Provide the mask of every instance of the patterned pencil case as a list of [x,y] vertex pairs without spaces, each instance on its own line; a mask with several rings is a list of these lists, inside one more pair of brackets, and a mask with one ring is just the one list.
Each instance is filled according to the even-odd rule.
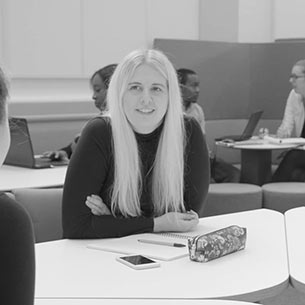
[[244,250],[246,243],[247,232],[246,228],[240,227],[236,225],[234,225],[206,234],[196,236],[192,238],[188,238],[189,257],[193,261],[202,262],[206,262],[240,250]]

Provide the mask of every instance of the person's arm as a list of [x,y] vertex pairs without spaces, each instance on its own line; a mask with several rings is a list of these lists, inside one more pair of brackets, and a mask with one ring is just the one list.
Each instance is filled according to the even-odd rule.
[[76,145],[80,137],[80,134],[77,134],[73,140],[70,144],[60,149],[59,151],[64,151],[66,153],[68,158],[71,159],[72,154],[74,151],[76,147]]
[[[112,160],[111,126],[107,119],[103,118],[96,118],[89,122],[83,131],[70,161],[64,186],[62,215],[64,238],[90,238],[117,237],[137,233],[152,232],[154,223],[153,218],[139,217],[134,217],[126,218],[109,215],[96,216],[92,214],[90,208],[85,204],[87,196],[94,194],[100,195],[104,193],[105,183],[109,174]],[[110,200],[104,196],[103,201],[110,210]]]
[[188,136],[188,142],[186,148],[187,157],[186,155],[185,174],[185,202],[186,208],[196,211],[201,216],[204,209],[206,196],[207,196],[210,180],[210,167],[209,154],[206,142],[205,135],[203,134],[199,124],[193,119],[189,119],[186,123],[186,129]]
[[294,111],[295,113],[294,105],[296,101],[297,96],[293,89],[291,91],[287,99],[287,104],[286,102],[285,110],[282,122],[277,131],[277,136],[283,138],[290,137],[292,134],[294,127],[294,115],[295,117]]
[[1,244],[0,259],[0,288],[1,304],[12,304],[33,305],[34,299],[35,277],[35,260],[34,235],[32,223],[29,215],[24,208],[11,198],[0,192],[0,240]]

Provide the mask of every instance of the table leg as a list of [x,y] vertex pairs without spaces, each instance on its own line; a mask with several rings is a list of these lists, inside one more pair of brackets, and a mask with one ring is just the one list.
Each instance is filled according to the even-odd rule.
[[241,152],[241,183],[249,183],[258,185],[262,185],[270,181],[271,177],[271,150],[253,150],[243,149]]

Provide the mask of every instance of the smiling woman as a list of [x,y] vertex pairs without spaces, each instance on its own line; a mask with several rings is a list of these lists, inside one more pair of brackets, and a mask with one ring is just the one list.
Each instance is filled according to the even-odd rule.
[[86,238],[115,237],[144,232],[175,231],[189,231],[198,224],[198,213],[202,211],[209,184],[209,168],[208,153],[205,138],[198,123],[192,119],[183,117],[181,97],[176,71],[170,61],[162,52],[155,50],[136,50],[126,56],[116,69],[111,79],[107,96],[109,114],[91,120],[83,131],[75,152],[70,162],[65,182],[63,198],[63,228],[65,238]]
[[168,104],[168,91],[166,79],[156,70],[152,67],[146,64],[138,67],[135,72],[128,85],[123,98],[124,111],[129,122],[134,130],[139,133],[146,134],[151,132],[157,128],[161,123],[167,110]]

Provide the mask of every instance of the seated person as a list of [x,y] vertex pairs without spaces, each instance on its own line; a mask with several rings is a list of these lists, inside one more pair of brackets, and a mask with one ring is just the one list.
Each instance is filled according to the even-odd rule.
[[[34,301],[35,273],[34,235],[33,230],[32,223],[28,214],[22,206],[2,192],[0,192],[0,242],[1,246],[0,257],[0,296],[1,304],[12,305],[20,304],[25,305],[33,305]],[[0,161],[0,167],[2,165],[10,145],[10,138],[6,99],[7,101],[8,91],[4,75],[0,68]]]
[[85,127],[70,161],[64,186],[62,215],[64,238],[95,238],[118,237],[139,233],[169,231],[183,232],[192,230],[198,223],[198,214],[203,210],[209,184],[209,160],[205,138],[198,123],[194,119],[183,116],[180,92],[175,70],[172,64],[162,52],[155,50],[136,50],[127,55],[115,70],[110,82],[107,99],[110,114],[93,118]]
[[[200,91],[199,86],[200,82],[197,73],[189,69],[182,68],[177,70],[178,77],[181,89],[183,100],[184,112],[188,115],[195,118],[199,123],[201,127],[204,134],[205,134],[205,120],[204,113],[201,107],[197,102],[199,97],[199,93]],[[226,162],[220,158],[217,158],[210,150],[210,158],[211,180],[216,183],[225,182],[240,182],[240,170],[235,167],[231,164]]]
[[[294,65],[289,80],[293,88],[290,93],[287,100],[284,116],[280,126],[277,131],[277,136],[282,138],[289,137],[301,137],[305,138],[305,111],[304,107],[305,99],[305,60],[299,60]],[[278,167],[272,177],[272,182],[294,181],[299,182],[305,182],[305,151],[303,150],[293,149],[283,154],[284,156]]]
[[[106,99],[108,86],[109,86],[110,79],[117,65],[118,64],[111,64],[100,69],[95,72],[90,79],[90,84],[93,91],[93,95],[92,98],[96,107],[103,113],[107,107]],[[53,160],[65,160],[70,159],[73,152],[80,136],[80,134],[77,134],[71,143],[65,147],[62,148],[57,151],[48,151],[43,154],[44,156],[49,158]]]

